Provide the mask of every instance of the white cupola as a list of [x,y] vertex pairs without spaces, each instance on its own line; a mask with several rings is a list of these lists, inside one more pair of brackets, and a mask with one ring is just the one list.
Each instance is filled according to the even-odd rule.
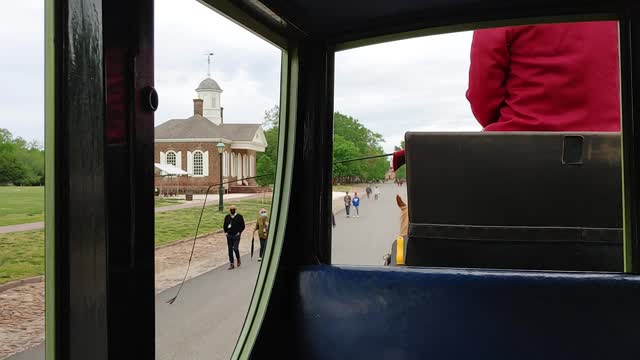
[[196,90],[197,96],[198,98],[203,100],[203,116],[213,122],[214,124],[219,125],[223,123],[223,109],[221,105],[221,96],[222,90],[216,81],[210,78],[206,78],[201,82]]

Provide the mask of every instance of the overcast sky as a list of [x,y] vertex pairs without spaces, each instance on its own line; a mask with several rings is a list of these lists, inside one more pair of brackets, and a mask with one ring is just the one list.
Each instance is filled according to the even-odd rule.
[[[479,130],[464,96],[467,82],[471,33],[458,33],[400,41],[340,52],[336,55],[335,110],[356,117],[366,126],[383,135],[386,139],[385,150],[390,150],[402,140],[406,130],[433,130],[438,131]],[[226,122],[261,122],[265,111],[279,102],[280,50],[194,0],[156,0],[156,87],[160,96],[160,106],[156,114],[156,124],[175,118],[184,118],[192,115],[192,103],[198,83],[207,76],[206,51],[215,52],[211,68],[212,76],[223,89],[222,100]],[[0,127],[9,129],[15,136],[42,141],[44,137],[43,92],[44,63],[43,44],[43,1],[26,0],[5,5],[0,13]]]

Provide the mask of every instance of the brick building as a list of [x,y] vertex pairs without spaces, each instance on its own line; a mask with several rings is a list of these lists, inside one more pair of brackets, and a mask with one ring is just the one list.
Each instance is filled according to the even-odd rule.
[[[261,124],[225,124],[221,102],[222,90],[214,79],[208,78],[201,82],[196,90],[197,98],[193,100],[193,115],[185,119],[171,119],[155,127],[155,138],[154,161],[161,164],[169,164],[187,172],[189,176],[177,177],[165,176],[161,173],[156,174],[155,186],[163,193],[182,193],[186,190],[191,190],[198,194],[204,192],[209,185],[220,183],[220,160],[222,160],[222,176],[224,182],[231,181],[225,188],[230,192],[254,192],[259,190],[254,179],[241,180],[256,175],[256,154],[265,150],[267,143]],[[219,143],[225,144],[221,158],[217,147]]]

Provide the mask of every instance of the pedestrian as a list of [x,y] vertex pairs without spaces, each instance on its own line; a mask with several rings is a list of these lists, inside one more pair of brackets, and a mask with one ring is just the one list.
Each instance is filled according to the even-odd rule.
[[261,261],[264,256],[264,253],[266,248],[266,244],[268,236],[269,219],[266,209],[262,208],[259,212],[259,215],[257,219],[255,228],[253,233],[258,232],[258,235],[260,243],[260,249],[259,254],[258,261]]
[[346,213],[346,217],[349,218],[350,216],[350,208],[352,199],[347,190],[343,199],[345,206]]
[[379,199],[380,195],[380,190],[378,186],[376,184],[374,192],[374,199],[377,200]]
[[228,270],[234,269],[234,252],[237,262],[237,266],[241,267],[241,262],[239,250],[239,244],[241,237],[241,235],[245,228],[245,224],[243,216],[237,212],[235,205],[229,207],[229,214],[225,216],[223,227],[224,232],[227,238],[228,254],[230,263]]
[[359,218],[359,207],[360,199],[357,192],[355,192],[352,201],[352,203],[355,209],[355,217],[358,218]]
[[367,199],[370,199],[370,196],[372,192],[371,185],[370,183],[368,186],[367,184],[366,191]]

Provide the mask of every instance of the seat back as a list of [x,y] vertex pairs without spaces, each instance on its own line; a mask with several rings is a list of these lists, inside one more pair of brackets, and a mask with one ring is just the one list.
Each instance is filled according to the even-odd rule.
[[406,134],[409,218],[410,224],[406,261],[407,265],[555,270],[584,270],[617,271],[622,270],[622,207],[620,137],[618,133],[558,133],[549,132],[419,133],[411,132]]

